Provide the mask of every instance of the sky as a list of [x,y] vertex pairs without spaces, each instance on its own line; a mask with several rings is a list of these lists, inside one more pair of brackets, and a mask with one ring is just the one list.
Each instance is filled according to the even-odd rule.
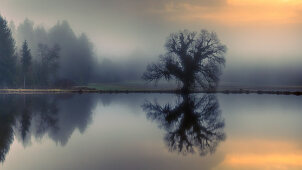
[[226,56],[226,60],[225,77],[233,77],[233,73],[243,69],[250,74],[252,69],[264,70],[271,67],[271,73],[275,70],[283,70],[296,73],[302,63],[302,51],[300,45],[302,42],[302,0],[109,0],[32,0],[0,0],[0,12],[8,21],[13,21],[17,24],[22,22],[26,17],[34,21],[36,25],[41,25],[49,27],[57,23],[58,20],[67,20],[74,30],[79,34],[82,32],[86,33],[94,45],[95,54],[100,58],[105,57],[115,60],[126,59],[133,57],[148,58],[152,58],[156,59],[158,55],[164,52],[164,44],[168,35],[173,32],[185,29],[196,31],[203,29],[215,31],[222,42],[227,45],[228,49]]

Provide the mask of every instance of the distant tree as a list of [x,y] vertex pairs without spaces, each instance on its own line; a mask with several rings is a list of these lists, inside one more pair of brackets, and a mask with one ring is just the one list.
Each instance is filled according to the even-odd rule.
[[93,49],[93,45],[85,34],[80,34],[78,37],[70,26],[67,21],[61,21],[63,22],[58,22],[55,26],[50,29],[48,34],[49,42],[53,44],[55,43],[59,44],[62,49],[60,55],[61,55],[60,62],[60,68],[58,74],[61,78],[68,79],[72,80],[78,84],[88,83],[92,75],[94,66],[95,65]]
[[57,73],[59,66],[59,60],[58,62],[60,55],[59,57],[60,50],[61,50],[59,45],[57,44],[55,44],[52,48],[48,49],[48,54],[46,58],[42,58],[45,60],[43,61],[42,61],[47,67],[53,77],[55,77]]
[[[34,22],[26,18],[23,23],[20,23],[20,24],[16,29],[15,35],[16,43],[17,46],[20,47],[22,46],[24,41],[27,40],[28,44],[29,47],[34,51],[37,49],[33,48],[33,43],[35,43],[35,40],[36,36],[34,34]],[[13,29],[12,30],[13,32]]]
[[10,29],[7,24],[7,22],[1,15],[0,18],[0,86],[5,87],[14,85],[15,76],[16,70],[16,65],[15,46],[15,42],[12,36],[11,30]]
[[39,44],[38,46],[38,50],[39,56],[37,57],[40,57],[41,61],[40,67],[38,68],[39,72],[39,80],[41,80],[42,86],[48,86],[55,81],[57,73],[59,66],[59,60],[58,62],[60,55],[59,57],[60,47],[57,45],[55,45],[51,48],[44,44]]
[[220,66],[224,65],[225,61],[224,56],[226,52],[226,46],[221,43],[216,34],[216,33],[203,30],[198,34],[196,32],[192,32],[186,30],[176,33],[172,33],[168,38],[165,46],[167,51],[165,54],[160,56],[160,62],[156,64],[147,65],[147,69],[142,78],[147,81],[154,81],[156,82],[163,78],[167,80],[174,79],[182,83],[182,92],[188,92],[198,85],[205,89],[212,89],[216,87],[218,83],[219,79],[220,71]]
[[21,53],[21,60],[23,75],[23,88],[27,87],[26,86],[26,80],[29,80],[30,75],[31,71],[32,63],[32,58],[30,50],[28,47],[27,41],[25,40],[22,46]]

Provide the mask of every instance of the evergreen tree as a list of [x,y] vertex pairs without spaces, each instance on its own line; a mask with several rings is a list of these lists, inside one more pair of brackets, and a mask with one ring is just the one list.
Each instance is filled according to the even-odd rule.
[[0,18],[0,85],[1,87],[5,87],[14,85],[15,76],[16,70],[16,65],[15,46],[15,42],[12,36],[11,30],[8,26],[7,22],[1,15]]
[[31,53],[29,47],[28,49],[28,44],[26,40],[25,40],[22,46],[21,53],[21,59],[23,75],[23,88],[27,87],[26,86],[26,80],[30,80],[31,73],[32,59]]

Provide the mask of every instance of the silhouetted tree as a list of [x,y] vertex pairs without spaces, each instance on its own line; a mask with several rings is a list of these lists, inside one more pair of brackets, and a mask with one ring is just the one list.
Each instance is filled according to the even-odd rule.
[[10,29],[7,24],[7,22],[1,15],[0,17],[0,86],[5,87],[9,86],[14,85],[14,82],[16,70],[16,64],[15,47],[15,43]]
[[25,40],[22,46],[21,53],[21,60],[23,75],[23,88],[25,88],[26,84],[26,80],[29,80],[31,75],[32,58],[30,50],[28,47],[27,41]]
[[159,126],[163,128],[167,131],[165,138],[170,151],[177,151],[184,154],[190,153],[194,153],[195,149],[199,150],[200,155],[206,155],[209,151],[210,153],[214,152],[217,146],[221,141],[225,139],[225,134],[223,131],[224,125],[224,121],[221,117],[221,113],[219,109],[218,101],[214,95],[205,95],[201,98],[192,95],[184,94],[181,96],[183,101],[179,100],[174,108],[171,104],[167,104],[164,106],[159,105],[157,102],[153,103],[147,101],[146,103],[142,105],[143,110],[147,112],[147,117],[151,119],[159,122]]
[[157,81],[163,78],[167,80],[174,79],[181,82],[184,86],[182,88],[183,92],[188,92],[198,85],[205,89],[212,89],[216,87],[219,80],[220,70],[220,66],[225,64],[224,54],[226,53],[226,46],[221,43],[217,36],[214,32],[210,32],[203,30],[198,34],[194,32],[190,32],[186,30],[176,33],[172,33],[168,38],[166,45],[166,49],[167,51],[164,55],[160,56],[160,62],[157,64],[152,64],[147,66],[147,69],[142,78],[148,81]]

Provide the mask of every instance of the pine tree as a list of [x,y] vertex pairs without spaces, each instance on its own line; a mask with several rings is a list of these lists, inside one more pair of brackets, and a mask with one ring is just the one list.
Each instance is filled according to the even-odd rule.
[[31,71],[32,62],[32,58],[30,50],[28,47],[28,44],[26,40],[25,40],[22,46],[21,53],[21,59],[23,75],[23,88],[27,87],[26,86],[26,80],[29,80],[30,75]]
[[12,36],[11,30],[10,29],[7,24],[7,22],[1,15],[0,18],[0,86],[5,87],[14,85],[15,76],[16,70],[16,65],[15,46],[15,42]]

